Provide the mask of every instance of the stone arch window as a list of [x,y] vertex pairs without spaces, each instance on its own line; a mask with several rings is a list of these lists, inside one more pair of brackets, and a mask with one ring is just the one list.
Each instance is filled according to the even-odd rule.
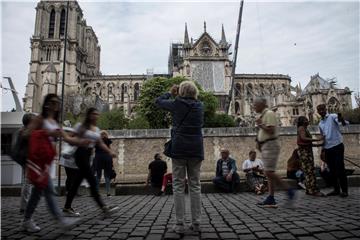
[[52,49],[48,48],[46,50],[46,61],[50,61],[51,59],[51,50]]
[[239,102],[235,102],[235,114],[239,114],[240,112],[240,106]]
[[240,83],[236,83],[235,88],[235,97],[237,97],[241,96],[241,87]]
[[263,83],[260,83],[259,86],[259,91],[260,95],[265,95],[265,88]]
[[91,93],[92,89],[93,88],[89,87],[85,89],[85,96],[91,96]]
[[330,113],[334,113],[339,112],[340,108],[340,102],[335,97],[331,97],[329,100],[327,106],[328,104],[328,110]]
[[140,87],[139,83],[135,83],[134,88],[134,101],[137,101],[139,97],[140,93]]
[[61,57],[61,50],[60,46],[57,50],[57,60],[60,61]]
[[248,83],[247,86],[247,97],[251,97],[253,92],[253,87],[251,83]]
[[65,35],[65,31],[66,17],[66,13],[65,9],[62,9],[60,17],[60,26],[59,37],[63,37]]
[[127,86],[124,82],[121,86],[121,102],[124,102],[125,95],[127,92]]
[[49,28],[48,37],[50,38],[54,38],[55,24],[55,11],[53,8],[50,13],[49,24]]
[[77,84],[80,84],[81,81],[79,75],[77,78]]

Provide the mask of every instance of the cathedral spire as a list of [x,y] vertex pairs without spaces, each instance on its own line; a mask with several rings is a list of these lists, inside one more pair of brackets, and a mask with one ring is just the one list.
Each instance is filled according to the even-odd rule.
[[204,21],[204,32],[206,32],[206,21]]
[[186,45],[190,44],[189,39],[187,27],[187,23],[185,23],[185,27],[184,42],[185,46]]
[[222,23],[222,32],[221,39],[221,43],[227,43],[224,29],[224,25]]

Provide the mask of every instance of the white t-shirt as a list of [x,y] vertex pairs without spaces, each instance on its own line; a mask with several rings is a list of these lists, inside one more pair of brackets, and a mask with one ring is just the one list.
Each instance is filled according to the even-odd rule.
[[[50,131],[54,131],[58,129],[60,129],[60,127],[58,123],[54,120],[55,121],[51,121],[47,119],[44,119],[43,122],[43,129]],[[49,137],[49,138],[51,142],[55,142],[55,139],[53,137]]]
[[[88,147],[91,148],[95,147],[96,143],[100,140],[101,136],[100,134],[100,130],[97,126],[96,128],[96,131],[87,130],[79,137],[81,138],[88,139],[92,141],[92,143],[90,143]],[[74,130],[78,133],[82,132],[81,131],[81,123],[77,123],[74,128]]]
[[249,159],[248,159],[244,161],[242,166],[242,170],[243,170],[259,166],[259,169],[264,169],[264,166],[262,160],[258,159],[256,159],[253,161],[252,161]]

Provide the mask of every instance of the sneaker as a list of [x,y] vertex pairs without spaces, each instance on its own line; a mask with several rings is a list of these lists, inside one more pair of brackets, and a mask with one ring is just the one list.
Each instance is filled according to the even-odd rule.
[[114,207],[110,208],[107,206],[105,206],[102,208],[104,215],[105,218],[109,217],[115,213],[120,208],[118,207]]
[[80,217],[80,213],[75,211],[73,208],[64,208],[63,210],[63,214],[64,212],[66,216],[73,217]]
[[59,222],[60,228],[65,231],[66,230],[68,230],[77,224],[80,220],[79,218],[68,218],[64,217],[59,220]]
[[257,203],[258,206],[262,207],[277,208],[277,205],[275,200],[274,197],[269,195],[266,199],[262,202]]
[[342,198],[348,197],[348,193],[346,192],[342,192],[340,195],[340,197],[344,197]]
[[156,196],[161,196],[165,193],[163,191],[159,191],[159,192],[154,195]]
[[24,221],[21,223],[20,230],[23,231],[34,233],[34,232],[38,232],[42,229],[38,226],[30,219],[31,220]]
[[184,224],[179,223],[174,225],[173,224],[172,231],[178,234],[184,234],[185,230],[184,228]]
[[298,182],[298,186],[303,189],[306,190],[306,187],[304,183],[300,182]]

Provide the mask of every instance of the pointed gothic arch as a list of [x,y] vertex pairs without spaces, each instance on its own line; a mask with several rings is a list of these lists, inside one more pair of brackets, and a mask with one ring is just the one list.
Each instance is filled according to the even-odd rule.
[[66,17],[66,11],[67,10],[63,9],[62,8],[60,16],[60,20],[59,37],[63,37],[65,35],[65,31]]
[[48,38],[54,38],[55,26],[55,11],[53,8],[50,13],[49,22],[49,27]]
[[134,88],[134,101],[137,101],[139,97],[140,93],[140,87],[139,83],[135,83]]

